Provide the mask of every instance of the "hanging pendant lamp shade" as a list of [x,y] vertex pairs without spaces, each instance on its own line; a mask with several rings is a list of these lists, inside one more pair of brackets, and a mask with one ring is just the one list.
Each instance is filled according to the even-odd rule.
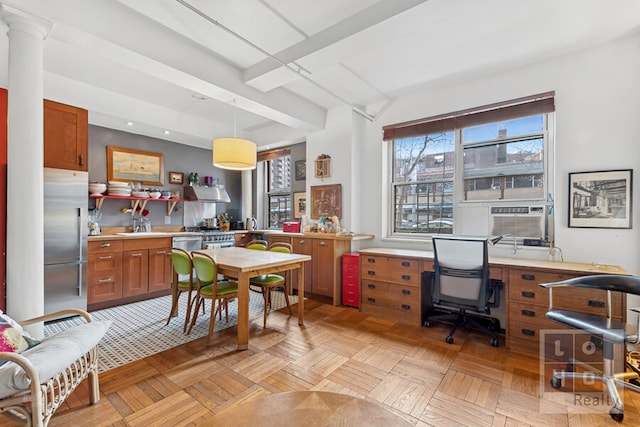
[[220,168],[234,170],[248,170],[255,169],[256,165],[257,152],[255,143],[249,140],[232,137],[225,137],[223,138],[218,138],[213,141],[213,165]]
[[256,168],[257,154],[256,144],[249,140],[236,138],[237,120],[237,110],[236,99],[233,100],[234,108],[234,137],[228,137],[218,138],[213,141],[213,165],[222,169],[237,170],[250,170]]

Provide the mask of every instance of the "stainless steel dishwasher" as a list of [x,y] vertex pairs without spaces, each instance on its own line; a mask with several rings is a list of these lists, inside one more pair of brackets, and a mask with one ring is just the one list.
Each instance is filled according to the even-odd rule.
[[[203,243],[202,244],[203,236],[201,235],[190,235],[186,236],[172,236],[172,247],[187,250],[185,251],[201,250]],[[189,276],[187,275],[180,275],[178,279],[181,280],[188,280]]]
[[172,247],[180,248],[189,251],[202,249],[202,243],[203,235],[189,235],[187,236],[174,236],[172,239]]

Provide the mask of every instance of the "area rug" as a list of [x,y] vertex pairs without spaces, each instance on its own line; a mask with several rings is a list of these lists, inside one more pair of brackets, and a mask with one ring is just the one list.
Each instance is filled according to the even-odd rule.
[[[167,319],[171,305],[171,296],[167,296],[96,311],[90,313],[94,320],[112,320],[112,324],[99,345],[100,359],[100,372],[106,371],[207,335],[209,323],[210,302],[207,301],[205,315],[200,314],[196,324],[189,335],[183,332],[184,315],[186,308],[186,299],[184,294],[180,299],[178,316],[173,318],[166,326]],[[46,324],[44,330],[45,336],[49,336],[70,327],[84,322],[81,318],[76,317]],[[249,318],[263,317],[264,303],[262,295],[255,292],[250,292]],[[229,305],[229,321],[216,319],[215,331],[237,325],[237,301],[231,301]],[[286,306],[282,292],[273,292],[272,311]],[[291,305],[297,303],[297,296],[290,296]]]

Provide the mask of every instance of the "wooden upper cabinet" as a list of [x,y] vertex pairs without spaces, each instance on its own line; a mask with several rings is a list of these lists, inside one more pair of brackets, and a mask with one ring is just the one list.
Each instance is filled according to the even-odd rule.
[[87,110],[47,100],[44,100],[44,167],[83,171],[88,171],[88,114]]

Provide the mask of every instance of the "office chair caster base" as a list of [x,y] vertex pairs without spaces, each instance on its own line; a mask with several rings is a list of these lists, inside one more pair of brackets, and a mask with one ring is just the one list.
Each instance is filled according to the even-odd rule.
[[612,419],[618,422],[622,422],[624,418],[624,410],[621,408],[614,407],[609,410],[609,413]]
[[490,342],[492,346],[497,347],[499,346],[499,341],[497,337],[492,337]]
[[453,336],[450,335],[446,337],[445,340],[448,344],[453,344],[454,342],[454,340]]

